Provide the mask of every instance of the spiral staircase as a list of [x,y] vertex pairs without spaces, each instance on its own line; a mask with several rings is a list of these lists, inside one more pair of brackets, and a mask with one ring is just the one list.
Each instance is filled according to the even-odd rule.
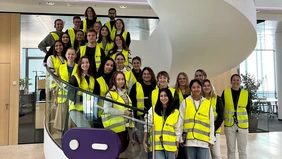
[[[184,71],[189,74],[199,68],[203,68],[208,72],[210,77],[212,77],[231,69],[248,57],[255,47],[256,43],[256,12],[253,0],[176,0],[172,1],[156,0],[148,0],[150,4],[160,19],[160,23],[147,41],[133,41],[131,47],[132,52],[143,57],[143,66],[150,66],[156,72],[166,69],[173,78],[181,71]],[[60,79],[46,68],[49,74],[46,80],[46,100],[47,112],[45,117],[44,138],[44,151],[46,159],[61,159],[68,158],[75,159],[102,158],[113,159],[118,157],[120,148],[120,144],[117,135],[110,131],[105,129],[91,128],[74,128],[71,123],[67,114],[67,120],[61,121],[62,131],[57,132],[54,128],[55,105],[57,97],[55,93],[59,90],[67,95],[70,88],[82,92],[82,96],[91,100],[84,103],[84,114],[91,125],[95,127],[98,110],[104,110],[97,102],[106,102],[116,103],[110,100],[73,87]],[[133,123],[133,128],[129,128],[129,145],[127,149],[124,153],[128,158],[146,158],[147,154],[143,152],[142,147],[136,134],[136,123],[153,128],[152,124],[133,118],[124,117],[128,119],[128,123]],[[60,103],[62,109],[68,108],[68,98],[64,103]],[[57,89],[51,87],[55,81]],[[134,107],[132,109],[136,110],[138,109]]]

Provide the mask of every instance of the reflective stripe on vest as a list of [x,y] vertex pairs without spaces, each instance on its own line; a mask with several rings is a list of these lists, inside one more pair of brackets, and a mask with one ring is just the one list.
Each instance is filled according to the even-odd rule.
[[114,44],[113,42],[109,42],[111,43],[107,42],[106,45],[106,46],[107,47],[103,48],[103,43],[101,42],[96,44],[98,45],[98,46],[104,50],[106,56],[108,56],[108,52],[113,48]]
[[[242,89],[239,96],[236,113],[237,112],[238,127],[245,129],[249,128],[248,127],[248,116],[246,108],[248,101],[248,91]],[[224,99],[225,103],[224,114],[224,125],[228,127],[230,127],[234,125],[234,118],[233,116],[235,112],[231,88],[227,88],[229,89],[224,90]]]
[[[117,31],[115,27],[114,26],[111,32],[111,37],[112,41],[114,41],[116,34],[117,36]],[[128,32],[127,31],[123,31],[122,36],[123,37],[125,42],[126,42]]]
[[[124,117],[119,116],[115,115],[112,115],[108,113],[106,114],[102,114],[101,116],[104,127],[104,128],[109,129],[117,133],[125,131],[125,127],[126,122]],[[125,104],[124,100],[120,97],[116,91],[110,90],[109,92],[111,96],[112,100],[120,103]],[[128,108],[126,108],[117,104],[113,104],[113,108],[115,109],[122,110],[120,111],[128,110]],[[127,96],[127,97],[129,101],[129,106],[132,106],[131,101],[128,95]]]
[[[148,99],[148,97],[144,97],[144,93],[142,85],[138,82],[136,84],[136,96],[137,104],[137,108],[144,110],[145,106],[145,104],[144,99]],[[137,114],[137,116],[139,116],[143,114],[143,112],[138,111]]]
[[210,114],[210,110],[211,104],[209,100],[205,99],[203,99],[201,104],[198,109],[199,110],[196,110],[193,102],[190,98],[186,98],[185,100],[186,104],[185,115],[184,120],[184,124],[183,131],[186,132],[187,132],[187,139],[189,140],[193,140],[195,139],[200,140],[206,142],[210,142]]
[[[129,52],[128,51],[123,49],[121,53],[123,54],[125,58],[124,65],[125,67],[129,66]],[[115,60],[116,54],[116,53],[110,56],[110,58],[113,58],[111,59]]]
[[52,38],[53,36],[54,41],[59,40],[59,35],[55,32],[51,32]]
[[75,34],[75,30],[73,28],[69,28],[68,31],[68,35],[69,35],[72,48],[74,48]]
[[[176,141],[176,136],[174,128],[178,120],[179,112],[176,108],[167,118],[164,124],[163,123],[164,121],[163,116],[160,116],[154,112],[154,120],[155,134],[154,138],[155,142],[155,150],[164,150],[174,152],[177,150]],[[161,145],[160,137],[162,136],[163,140],[163,142]],[[152,152],[152,147],[150,147],[150,148]],[[150,139],[152,142],[152,137]]]
[[[95,83],[95,79],[91,76],[89,78],[89,85],[84,76],[81,76],[81,80],[79,77],[78,79],[78,74],[76,73],[72,76],[76,76],[75,77],[79,86],[79,88],[83,89],[84,90],[89,91],[91,93],[93,92]],[[73,110],[82,111],[83,111],[83,104],[78,101],[77,101],[75,105],[70,103],[69,107],[69,111]],[[84,94],[82,92],[78,91],[77,93],[77,97]],[[88,98],[89,96],[90,98],[90,95],[86,94]]]
[[[94,58],[96,66],[96,70],[98,73],[98,70],[101,64],[101,49],[100,47],[96,45],[95,53],[92,54],[94,54]],[[86,52],[86,48],[87,46],[85,45],[83,46],[81,46],[79,50],[80,50],[80,57],[84,56]]]
[[[151,98],[151,102],[152,106],[155,106],[159,97],[159,88],[157,85],[156,88],[152,91]],[[170,92],[171,90],[172,96],[174,99],[175,89],[170,87],[169,87]]]
[[[96,79],[100,86],[100,95],[101,97],[105,97],[106,93],[108,90],[108,86],[103,77],[102,76]],[[99,106],[103,107],[104,101],[105,100],[103,100],[100,98],[99,97],[98,104]],[[99,110],[98,113],[99,118],[103,112],[103,110]]]
[[[52,62],[53,64],[53,68],[56,74],[58,74],[58,69],[60,66],[61,65],[65,63],[66,63],[66,62],[65,58],[64,61],[61,61],[59,57],[60,56],[57,56],[51,55]],[[52,82],[52,86],[50,87],[55,88],[56,86],[56,84],[53,80]]]
[[[61,79],[67,82],[69,82],[69,78],[77,72],[77,66],[79,65],[75,64],[71,75],[70,76],[68,71],[67,64],[67,63],[60,65],[59,70],[59,75]],[[58,103],[65,103],[67,99],[67,91],[64,91],[64,90],[60,88],[58,92]]]
[[[210,101],[212,105],[214,114],[214,121],[216,121],[218,116],[216,109],[217,101],[217,96],[215,97],[211,97]],[[220,133],[221,131],[221,127],[219,127],[216,131],[216,133]]]
[[125,76],[126,80],[126,85],[128,89],[129,92],[132,87],[137,81],[134,75],[131,70],[127,70],[123,72]]

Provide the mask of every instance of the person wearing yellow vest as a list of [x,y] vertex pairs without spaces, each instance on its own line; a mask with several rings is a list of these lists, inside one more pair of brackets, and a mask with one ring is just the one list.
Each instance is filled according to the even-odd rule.
[[228,159],[235,159],[236,147],[236,142],[237,144],[237,148],[239,155],[239,159],[246,159],[247,157],[246,149],[248,137],[248,117],[250,110],[250,102],[251,102],[248,91],[246,90],[240,89],[241,79],[240,75],[238,74],[233,74],[231,77],[231,88],[228,88],[224,90],[221,96],[221,97],[223,101],[224,111],[224,127],[225,125],[224,131],[226,136],[226,140],[228,152]]
[[[156,86],[156,80],[155,75],[153,71],[150,67],[145,67],[141,72],[140,78],[139,78],[138,82],[134,84],[130,92],[130,95],[129,95],[132,101],[132,106],[147,111],[151,108],[151,105],[149,101],[149,97]],[[141,144],[142,144],[144,133],[144,125],[137,122],[136,121],[135,127],[137,128],[136,132],[136,136],[137,136],[140,143]],[[144,114],[145,113],[141,112],[134,111],[134,118],[144,121]],[[143,146],[141,146],[141,150],[138,156],[144,156],[145,151],[143,150]]]
[[117,54],[121,53],[122,54],[123,54],[125,58],[124,65],[124,66],[128,67],[129,65],[129,57],[130,53],[127,46],[126,45],[124,40],[122,36],[118,35],[114,38],[114,43],[113,48],[109,51],[108,56],[112,58],[113,59],[115,59]]
[[117,35],[121,35],[124,39],[126,46],[129,48],[131,41],[130,33],[125,30],[125,25],[123,20],[122,19],[118,19],[115,21],[115,25],[112,31],[111,32],[111,38],[114,42],[114,40],[116,36]]
[[[69,113],[72,120],[76,125],[77,127],[81,127],[90,128],[91,126],[89,122],[86,117],[84,107],[86,107],[89,105],[83,105],[83,103],[86,103],[90,95],[77,91],[76,87],[82,89],[91,93],[93,92],[95,84],[95,80],[94,78],[91,74],[90,67],[90,59],[86,56],[82,56],[84,57],[81,57],[78,63],[77,69],[77,73],[73,75],[72,75],[69,82],[73,87],[69,87],[68,92],[68,99],[70,100],[69,105]],[[83,97],[86,96],[86,98]]]
[[156,105],[157,101],[159,97],[159,89],[165,88],[169,88],[170,92],[171,91],[173,98],[174,105],[176,105],[178,109],[179,105],[179,97],[178,92],[176,92],[174,88],[170,87],[168,87],[168,84],[170,79],[169,74],[165,71],[160,71],[157,75],[157,84],[156,88],[152,91],[150,98],[149,98],[151,105],[152,106]]
[[74,47],[73,47],[76,51],[77,52],[78,52],[80,47],[85,45],[86,44],[85,41],[84,32],[82,30],[78,30],[76,33],[74,43]]
[[96,38],[96,31],[93,29],[89,29],[87,32],[87,38],[88,42],[87,45],[83,46],[81,46],[77,54],[77,57],[75,61],[78,61],[80,57],[85,56],[85,55],[89,57],[90,61],[90,63],[92,74],[95,77],[97,77],[98,71],[99,68],[101,63],[105,60],[105,55],[103,49],[98,46],[97,47]]
[[116,66],[118,71],[120,71],[124,73],[126,78],[125,77],[126,81],[126,89],[127,89],[129,93],[132,87],[137,81],[134,75],[129,67],[125,67],[124,64],[125,58],[123,54],[120,53],[116,55],[115,60]]
[[[177,157],[178,153],[178,141],[175,131],[176,133],[177,124],[178,120],[179,112],[176,105],[174,105],[173,100],[173,98],[171,92],[168,88],[161,88],[160,91],[159,98],[155,106],[150,108],[148,115],[145,116],[146,122],[154,124],[154,141],[152,141],[152,136],[151,138],[152,133],[151,130],[147,130],[147,126],[145,124],[144,127],[144,137],[143,142],[144,148],[146,152],[152,151],[152,144],[147,144],[154,142],[155,156],[156,159],[174,159]],[[150,137],[148,137],[148,134],[150,134]]]
[[[106,59],[105,62],[102,63],[98,71],[98,75],[95,81],[95,86],[94,91],[93,93],[102,97],[105,97],[107,92],[109,91],[109,88],[110,80],[114,72],[116,72],[116,68],[114,60],[109,58],[110,59]],[[101,115],[103,111],[104,110],[98,109],[96,109],[94,115],[98,121],[99,122],[101,122]],[[104,100],[100,99],[98,99],[98,105],[102,107],[103,107],[104,103]]]
[[203,95],[206,99],[210,100],[213,108],[214,114],[214,124],[216,137],[216,141],[213,147],[211,147],[211,151],[212,159],[221,159],[220,144],[220,140],[221,124],[223,123],[224,117],[223,119],[223,114],[224,110],[221,98],[217,95],[216,95],[210,80],[206,79],[204,79],[203,82]]
[[[67,115],[68,108],[67,91],[63,90],[64,89],[59,88],[58,93],[57,103],[58,105],[56,111],[53,128],[54,126],[54,128],[59,131],[63,131],[64,129],[65,124]],[[59,69],[58,70],[58,76],[63,80],[67,82],[69,82],[69,78],[76,73],[77,68],[77,64],[74,63],[74,60],[76,56],[75,50],[73,48],[69,48],[66,53],[66,55],[67,63],[60,65]],[[59,133],[60,136],[63,133]]]
[[111,33],[114,27],[115,23],[116,13],[116,9],[114,8],[110,8],[108,11],[108,15],[110,19],[110,21],[106,22],[107,23],[103,24],[109,28],[109,32]]
[[201,81],[202,83],[203,81],[203,80],[207,78],[207,76],[206,72],[202,69],[199,69],[195,71],[194,79],[197,79]]
[[55,40],[53,51],[53,55],[49,56],[47,60],[47,67],[49,67],[51,71],[53,71],[56,75],[58,72],[58,70],[59,66],[65,63],[66,63],[65,56],[63,54],[63,43],[61,41],[57,40],[56,42]]
[[98,37],[97,45],[103,49],[105,53],[106,56],[108,56],[109,51],[113,48],[114,44],[111,39],[110,37],[110,33],[108,27],[104,25],[103,27],[102,25],[102,27],[99,34],[100,34],[99,39]]
[[136,56],[132,58],[132,67],[133,67],[132,71],[136,79],[139,79],[141,77],[142,79],[141,74],[142,76],[141,71],[142,73],[141,66],[141,58],[138,56]]
[[102,25],[101,21],[97,21],[99,22],[95,22],[93,25],[93,29],[96,31],[97,35],[97,41],[100,35],[100,32]]
[[69,36],[70,38],[71,45],[74,49],[74,42],[76,38],[76,35],[77,31],[81,30],[80,28],[81,24],[81,20],[80,16],[77,16],[77,15],[73,17],[73,26],[74,24],[73,28],[70,28],[65,31]]
[[177,135],[181,146],[184,146],[185,158],[192,159],[209,159],[209,148],[213,146],[215,140],[214,133],[214,115],[213,108],[210,101],[206,99],[201,95],[202,91],[202,82],[196,79],[194,79],[190,82],[189,87],[191,91],[191,95],[186,98],[181,104],[179,108],[180,113],[178,119],[176,135]]
[[54,22],[54,29],[55,27],[56,31],[51,32],[39,43],[38,48],[38,49],[42,51],[46,54],[47,52],[47,47],[52,46],[56,40],[59,40],[59,37],[62,32],[63,28],[64,28],[64,24],[62,19],[56,19]]
[[[128,138],[128,133],[126,128],[126,124],[127,120],[123,117],[121,115],[132,117],[132,113],[129,108],[123,106],[115,103],[110,102],[105,100],[104,103],[104,114],[102,114],[102,119],[104,127],[104,128],[109,129],[113,131],[119,136],[121,143],[121,152],[119,153],[123,153],[126,150],[129,143]],[[106,94],[106,98],[110,99],[109,100],[117,102],[126,105],[131,106],[131,101],[127,93],[125,82],[125,76],[122,72],[118,71],[116,71],[112,76],[110,80],[109,89],[109,90]]]
[[101,20],[97,19],[97,16],[95,10],[91,7],[87,7],[87,9],[85,11],[84,16],[86,17],[82,22],[80,28],[81,29],[85,32],[89,29],[92,28],[95,22],[99,22]]

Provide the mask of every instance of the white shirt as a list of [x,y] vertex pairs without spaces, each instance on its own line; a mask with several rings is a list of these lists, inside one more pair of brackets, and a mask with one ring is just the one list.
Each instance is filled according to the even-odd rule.
[[[179,111],[180,112],[177,124],[176,125],[176,131],[177,141],[183,141],[182,137],[183,129],[183,125],[185,116],[186,108],[186,103],[184,99],[183,102],[180,104]],[[214,131],[214,115],[212,105],[210,108],[210,141],[209,143],[214,144],[215,140]],[[207,142],[202,141],[195,139],[193,140],[187,140],[185,145],[184,146],[196,147],[209,148]],[[193,100],[191,96],[186,97],[189,98],[194,101],[196,109],[198,109],[201,101],[206,98],[203,98],[202,96],[201,100],[197,101]]]
[[[124,114],[124,110],[120,110],[113,108],[113,103],[106,101],[104,101],[104,113],[108,113],[112,115],[122,115]],[[117,89],[117,93],[121,96],[125,94],[126,94],[126,90],[123,90]],[[109,92],[106,94],[106,98],[113,100],[114,100],[116,99],[112,99],[111,94]]]

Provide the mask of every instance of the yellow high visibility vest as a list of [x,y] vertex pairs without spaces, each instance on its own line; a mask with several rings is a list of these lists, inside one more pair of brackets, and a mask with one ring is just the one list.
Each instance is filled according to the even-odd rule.
[[[83,30],[82,28],[83,32],[88,32],[86,31],[90,28],[87,28],[87,20],[85,19],[81,22],[83,22]],[[97,19],[96,18],[96,22],[99,22],[101,20]],[[92,27],[93,27],[93,26],[92,25]],[[97,34],[98,34],[98,33],[97,32]]]
[[[95,81],[95,80],[91,75],[89,78],[89,85],[87,82],[84,76],[81,76],[81,81],[79,78],[77,73],[76,73],[72,76],[76,76],[75,77],[78,83],[79,87],[80,88],[84,90],[88,91],[92,93],[94,89]],[[69,103],[69,111],[73,110],[82,111],[83,111],[83,107],[82,103],[81,103],[77,101],[75,104]],[[77,93],[77,97],[78,97],[83,94],[82,92],[78,91]]]
[[[127,67],[129,66],[129,52],[128,51],[123,49],[121,53],[124,55],[125,59],[124,66]],[[116,57],[116,53],[110,56],[110,59],[111,57],[114,61]]]
[[126,85],[129,91],[132,87],[137,81],[134,75],[130,69],[128,70],[127,70],[123,72],[125,76],[126,80],[125,78],[126,82]]
[[[126,121],[124,117],[120,116],[112,115],[108,113],[106,114],[107,113],[101,115],[101,116],[104,128],[109,129],[117,133],[125,131],[126,125]],[[116,101],[120,103],[125,104],[124,100],[120,97],[116,91],[112,90],[109,91],[109,92],[111,96],[113,101]],[[129,109],[117,104],[113,104],[113,108],[116,109],[124,111]],[[127,96],[127,97],[129,101],[129,106],[133,105],[132,104],[130,99],[128,95]]]
[[74,48],[75,35],[75,31],[74,28],[69,28],[68,31],[68,35],[69,35],[72,48]]
[[[218,116],[216,109],[217,101],[217,96],[215,97],[211,97],[210,100],[211,103],[213,108],[214,116],[214,120],[215,122]],[[220,133],[221,131],[221,127],[219,127],[216,131],[216,133]]]
[[[151,98],[151,102],[153,108],[156,104],[158,100],[159,96],[159,88],[157,85],[156,88],[152,91]],[[171,90],[172,96],[174,99],[175,89],[170,87],[169,87],[170,92]]]
[[[115,37],[117,33],[117,31],[115,27],[113,27],[113,30],[111,32],[111,38],[114,42]],[[123,37],[125,42],[126,42],[126,40],[128,32],[127,31],[123,31],[122,36]]]
[[60,56],[57,56],[51,55],[52,63],[53,61],[53,67],[55,68],[53,68],[56,73],[58,73],[58,69],[60,66],[61,65],[67,62],[64,58],[64,61],[61,61],[59,57]]
[[59,35],[55,32],[51,32],[52,38],[53,36],[54,41],[59,40]]
[[[176,108],[167,118],[165,122],[163,116],[160,116],[154,112],[154,128],[155,134],[154,138],[155,142],[155,150],[164,150],[172,152],[174,152],[177,150],[176,141],[176,136],[174,127],[178,120],[179,112]],[[161,143],[160,138],[161,135],[163,139],[163,143]],[[150,148],[151,152],[152,150],[152,145]],[[149,139],[152,141],[152,138]]]
[[98,46],[104,50],[106,56],[108,56],[108,52],[113,48],[114,44],[113,42],[109,42],[111,43],[107,42],[106,45],[106,46],[107,47],[103,48],[103,43],[101,42],[96,44],[98,45]]
[[[64,64],[60,65],[59,70],[59,74],[61,79],[67,82],[69,82],[69,78],[77,72],[77,66],[79,65],[75,64],[71,75],[70,76],[67,68],[67,63]],[[58,101],[56,102],[61,103],[65,103],[67,99],[67,91],[64,91],[64,90],[60,88],[58,92]]]
[[[103,77],[102,76],[96,79],[100,86],[100,95],[101,97],[105,97],[106,94],[108,90],[109,89],[107,84]],[[103,107],[103,105],[104,101],[99,98],[98,105],[102,107]],[[98,116],[100,117],[103,111],[101,110],[98,111]]]
[[[94,58],[96,66],[96,70],[98,73],[98,70],[101,64],[101,49],[97,44],[96,46]],[[86,48],[87,46],[85,45],[83,46],[81,46],[79,50],[80,50],[80,57],[84,56],[86,52]]]
[[179,98],[179,104],[181,104],[181,103],[184,99],[184,97],[181,90],[179,88],[178,92]]
[[[136,96],[137,104],[137,108],[144,110],[145,106],[145,104],[144,99],[148,99],[148,97],[144,97],[144,93],[142,85],[138,82],[136,82]],[[137,111],[137,116],[143,115],[143,112]]]
[[[239,96],[236,113],[237,113],[238,127],[245,129],[249,128],[248,127],[248,116],[247,112],[246,107],[248,103],[248,91],[242,89]],[[227,88],[229,89],[224,90],[224,99],[225,103],[224,110],[224,125],[228,127],[230,127],[234,125],[234,120],[233,116],[235,112],[234,107],[233,99],[232,95],[231,88]]]
[[185,132],[187,132],[187,139],[189,140],[193,140],[195,139],[203,141],[209,143],[210,141],[210,112],[211,104],[209,100],[205,99],[202,100],[202,102],[199,107],[198,110],[196,110],[193,102],[190,98],[187,98],[185,99],[186,105],[183,130]]
[[[111,35],[112,30],[111,26],[110,21],[109,21],[104,24],[104,25],[108,27],[109,32]],[[115,27],[113,25],[113,31]]]

